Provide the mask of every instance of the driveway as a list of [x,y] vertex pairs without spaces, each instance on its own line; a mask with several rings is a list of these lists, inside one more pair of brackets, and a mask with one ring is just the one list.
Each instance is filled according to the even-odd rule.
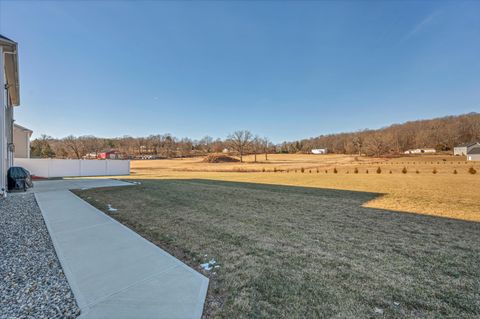
[[82,311],[80,318],[143,318],[147,319],[160,318],[201,318],[208,285],[207,278],[134,232],[73,194],[70,189],[122,186],[136,187],[130,183],[109,179],[68,179],[36,182],[33,191],[44,218],[60,261],[78,304]]

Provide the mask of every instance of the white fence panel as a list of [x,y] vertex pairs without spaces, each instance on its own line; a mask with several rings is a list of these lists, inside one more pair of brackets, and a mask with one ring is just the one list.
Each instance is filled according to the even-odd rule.
[[38,176],[48,177],[50,176],[49,167],[50,165],[49,160],[38,159],[20,158],[15,158],[14,161],[14,165],[23,167],[30,171],[31,174]]
[[94,176],[107,175],[106,172],[106,161],[104,160],[83,160],[81,161],[80,162],[80,175],[78,176]]
[[32,175],[49,178],[54,177],[92,176],[105,176],[126,175],[130,174],[130,160],[76,160],[54,159],[41,159],[19,158],[15,158],[14,165],[23,167],[30,171]]
[[80,160],[57,159],[49,159],[49,177],[55,177],[82,176],[80,170]]
[[106,175],[122,175],[126,174],[124,172],[128,172],[127,174],[130,174],[130,161],[128,160],[105,160],[106,164]]

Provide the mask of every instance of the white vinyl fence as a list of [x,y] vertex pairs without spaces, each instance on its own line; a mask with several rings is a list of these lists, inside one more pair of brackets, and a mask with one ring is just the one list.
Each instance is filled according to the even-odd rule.
[[21,158],[14,158],[14,166],[19,166],[29,170],[32,175],[48,178],[55,177],[93,176],[105,176],[130,175],[130,160],[84,160],[62,159],[43,159]]

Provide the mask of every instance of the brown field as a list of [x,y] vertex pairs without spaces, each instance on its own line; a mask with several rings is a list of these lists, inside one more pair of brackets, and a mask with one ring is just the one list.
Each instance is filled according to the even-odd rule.
[[[200,157],[183,159],[131,161],[132,175],[125,179],[201,179],[310,187],[371,192],[385,194],[364,204],[365,207],[385,209],[475,221],[480,221],[480,163],[466,162],[464,157],[457,157],[446,155],[436,155],[414,156],[386,159],[338,155],[272,154],[266,161],[264,155],[257,155],[257,163],[253,163],[253,156],[247,156],[244,163],[204,163]],[[476,175],[469,174],[468,170],[472,165],[478,171]],[[403,166],[407,168],[407,174],[402,173]],[[380,175],[376,172],[379,166],[381,170]],[[359,173],[353,173],[356,167]],[[336,167],[338,174],[333,172]],[[433,174],[435,168],[437,173]]]

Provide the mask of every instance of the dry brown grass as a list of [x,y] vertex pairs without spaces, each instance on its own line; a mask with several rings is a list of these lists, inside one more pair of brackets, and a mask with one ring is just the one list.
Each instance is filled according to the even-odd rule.
[[[150,179],[131,187],[116,187],[76,191],[84,199],[206,275],[210,280],[203,318],[289,318],[477,318],[480,314],[479,292],[480,262],[480,223],[360,207],[363,203],[375,198],[377,194],[300,187],[189,179]],[[208,262],[213,257],[220,266],[209,272],[201,269],[200,264]],[[318,174],[297,173],[298,182],[308,181],[307,176],[326,177]],[[247,178],[260,177],[262,173],[229,173]],[[263,173],[263,176],[287,176],[287,173]],[[107,207],[111,202],[119,210],[111,213]],[[349,175],[338,173],[336,177],[340,179]],[[373,173],[369,178],[387,175]],[[285,181],[296,183],[295,179]]]
[[[465,158],[442,155],[417,156],[383,159],[338,155],[273,154],[268,156],[267,162],[262,154],[257,156],[258,162],[253,163],[253,156],[245,156],[245,163],[204,163],[201,158],[193,158],[185,159],[133,161],[131,179],[202,179],[232,181],[325,188],[382,193],[386,194],[365,204],[368,207],[454,218],[472,221],[480,221],[480,191],[480,174],[472,175],[467,172],[472,165],[471,161],[466,163]],[[407,168],[408,174],[401,173],[403,167]],[[472,164],[479,171],[480,163]],[[378,167],[381,167],[381,174],[376,174]],[[333,174],[334,167],[338,169],[338,174]],[[353,174],[356,167],[359,174]],[[432,173],[435,167],[438,174]],[[305,173],[300,173],[303,167]],[[455,169],[459,174],[454,174]]]

